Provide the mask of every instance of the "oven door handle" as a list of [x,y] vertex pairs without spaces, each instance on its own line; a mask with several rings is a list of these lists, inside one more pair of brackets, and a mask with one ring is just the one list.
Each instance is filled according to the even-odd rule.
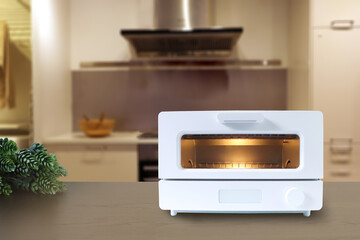
[[219,113],[217,117],[220,123],[225,124],[234,124],[253,123],[260,123],[264,120],[264,116],[260,113]]

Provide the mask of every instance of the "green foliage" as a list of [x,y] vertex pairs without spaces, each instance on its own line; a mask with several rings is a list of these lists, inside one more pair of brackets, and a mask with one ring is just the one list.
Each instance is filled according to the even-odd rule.
[[30,169],[37,170],[39,169],[39,161],[38,163],[35,159],[35,156],[31,154],[31,151],[27,149],[23,149],[21,150],[15,154],[17,162],[22,166],[24,166]]
[[34,192],[35,193],[50,194],[54,194],[58,192],[66,190],[66,185],[57,179],[62,176],[67,176],[67,171],[61,166],[60,166],[55,155],[47,152],[47,149],[42,144],[36,143],[32,144],[29,148],[18,151],[18,147],[15,142],[14,142],[5,138],[0,140],[0,194],[9,195],[12,193],[12,188],[16,188]]
[[0,178],[0,194],[10,195],[12,192],[11,186],[8,183],[4,182],[3,181],[1,177]]
[[3,154],[1,155],[0,156],[0,171],[3,172],[7,172],[5,173],[12,172],[15,170],[16,166],[12,159],[7,156],[8,155]]
[[0,149],[1,153],[10,155],[15,153],[18,149],[18,147],[16,143],[13,141],[7,139],[9,138],[3,138],[5,139],[0,139]]
[[32,154],[34,154],[42,152],[46,152],[47,150],[42,144],[38,143],[34,143],[30,146],[29,150],[30,150]]
[[36,153],[34,157],[35,157],[36,162],[37,162],[46,167],[48,167],[48,168],[53,166],[53,162],[54,160],[50,154],[45,152],[40,152]]

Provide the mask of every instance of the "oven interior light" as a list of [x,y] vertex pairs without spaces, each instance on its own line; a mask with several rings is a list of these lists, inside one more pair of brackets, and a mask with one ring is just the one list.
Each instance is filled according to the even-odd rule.
[[185,135],[181,140],[181,164],[183,168],[224,169],[270,169],[293,168],[297,168],[299,164],[300,141],[298,136],[290,135],[262,135],[261,134],[248,136],[228,135]]

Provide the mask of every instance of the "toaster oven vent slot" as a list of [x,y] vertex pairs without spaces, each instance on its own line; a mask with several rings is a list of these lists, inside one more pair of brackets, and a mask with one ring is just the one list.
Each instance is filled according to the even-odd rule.
[[294,139],[298,138],[298,136],[294,134],[188,134],[183,136],[183,139],[231,139],[235,138],[235,139],[239,138],[244,139]]

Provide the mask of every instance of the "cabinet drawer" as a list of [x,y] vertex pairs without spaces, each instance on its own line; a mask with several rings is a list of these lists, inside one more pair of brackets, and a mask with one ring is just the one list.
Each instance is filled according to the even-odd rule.
[[360,181],[360,145],[352,144],[350,149],[346,149],[346,151],[337,151],[337,149],[332,148],[330,143],[325,143],[324,150],[324,181]]
[[53,146],[49,147],[49,152],[52,152],[56,154],[60,164],[68,170],[68,176],[62,179],[64,181],[87,182],[108,182],[131,181],[138,181],[138,161],[136,145],[109,146],[99,145],[88,146]]
[[337,166],[339,167],[333,168],[329,168],[325,169],[324,174],[324,181],[331,182],[341,182],[356,181],[360,181],[359,171],[358,170],[351,167]]
[[313,25],[316,26],[322,26],[320,27],[326,26],[330,27],[332,22],[335,21],[342,20],[340,21],[347,20],[352,20],[354,26],[360,26],[360,1],[356,0],[312,0],[313,14]]

